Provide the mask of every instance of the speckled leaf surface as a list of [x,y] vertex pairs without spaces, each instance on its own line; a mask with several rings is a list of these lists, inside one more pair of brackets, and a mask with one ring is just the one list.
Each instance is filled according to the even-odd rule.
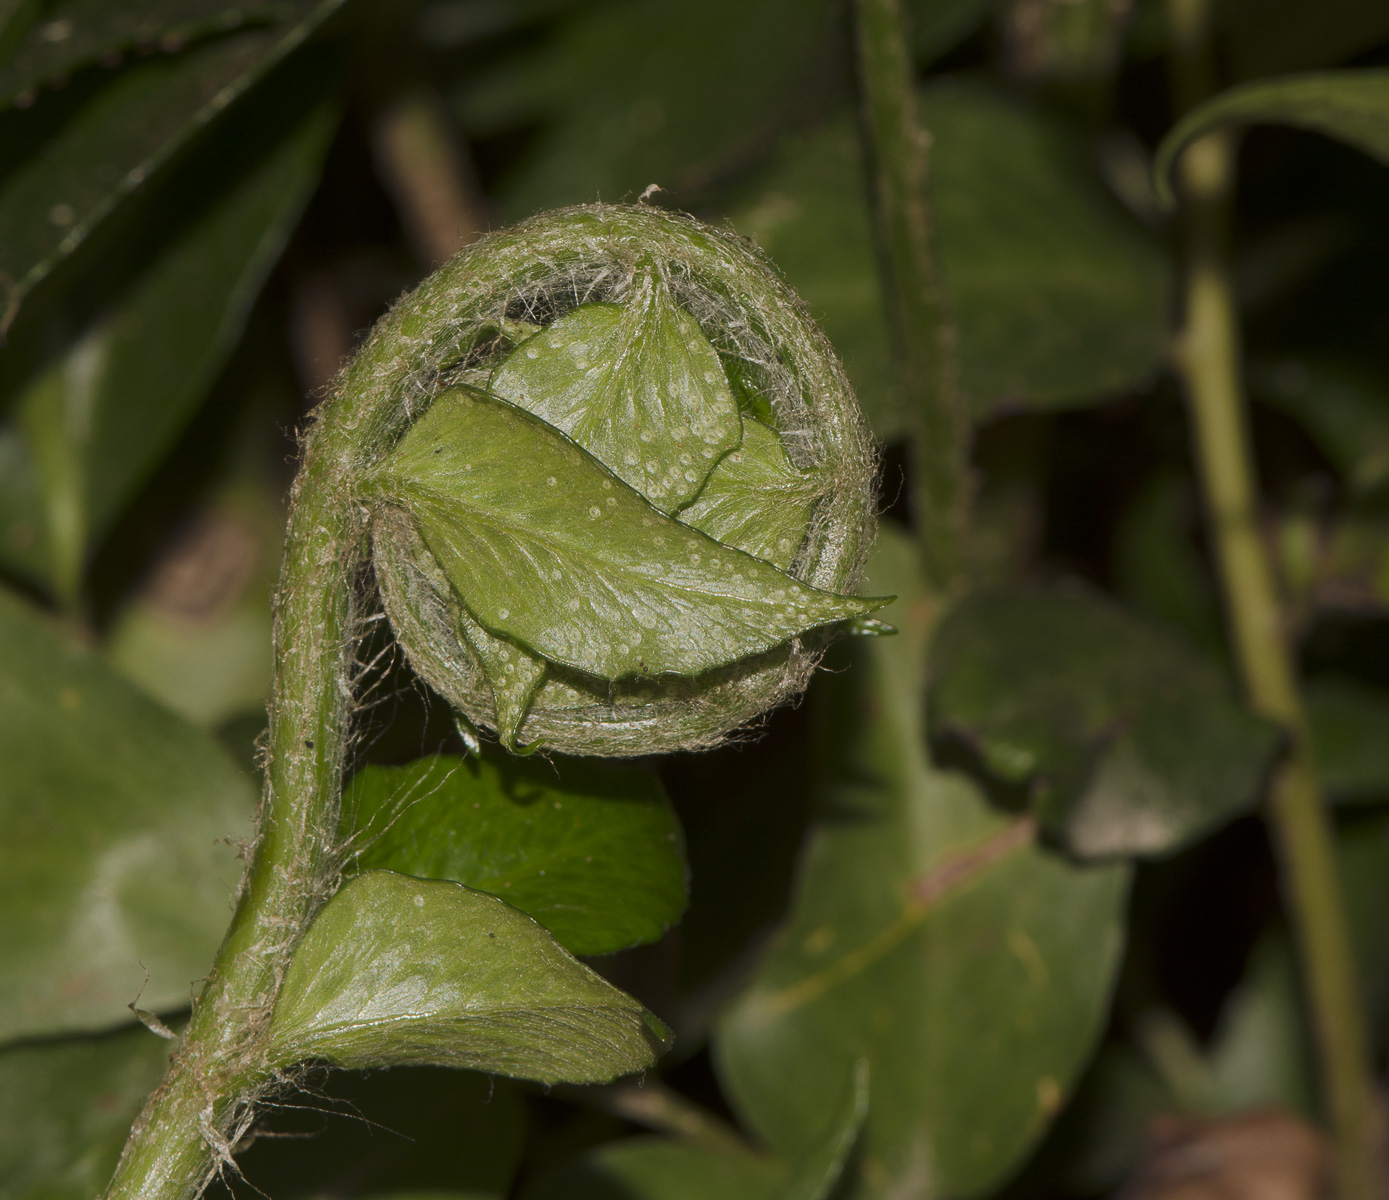
[[1389,165],[1389,68],[1369,68],[1308,73],[1256,81],[1226,90],[1189,112],[1164,138],[1154,158],[1154,175],[1160,195],[1172,201],[1172,171],[1179,153],[1194,140],[1214,130],[1257,123],[1280,124],[1312,130],[1345,142]]
[[770,562],[784,570],[791,564],[807,530],[814,505],[827,486],[820,474],[798,470],[789,459],[778,435],[755,419],[744,420],[742,445],[719,461],[696,499],[678,514],[680,520],[729,545]]
[[693,318],[676,304],[665,281],[652,268],[638,273],[623,304],[586,304],[563,316],[517,348],[492,376],[491,391],[529,410],[565,433],[661,510],[669,513],[695,497],[718,458],[738,445],[743,432],[737,406],[718,355]]
[[561,945],[575,954],[603,954],[657,939],[678,921],[686,905],[686,871],[680,826],[657,776],[650,772],[566,757],[548,761],[488,755],[477,759],[431,756],[400,767],[367,766],[354,777],[345,801],[364,868],[386,868],[417,877],[452,880],[501,897],[545,926]]
[[856,1059],[865,1055],[871,1067],[871,1098],[854,1197],[885,1197],[904,1194],[977,1195],[993,1189],[1015,1168],[1054,1116],[1104,1025],[1112,980],[1120,959],[1128,866],[1081,867],[1038,846],[1030,820],[995,811],[968,777],[931,766],[921,699],[930,618],[911,547],[885,528],[869,572],[871,583],[903,596],[884,616],[903,631],[897,639],[852,642],[853,666],[829,679],[817,698],[819,820],[808,841],[789,917],[743,994],[728,1008],[717,1029],[714,1057],[735,1110],[768,1145],[789,1159],[804,1158]]
[[142,0],[115,4],[108,0],[61,0],[44,6],[41,20],[34,20],[23,33],[12,54],[0,65],[0,103],[10,103],[21,93],[51,83],[55,85],[75,71],[95,63],[117,61],[127,50],[157,47],[166,52],[176,52],[193,40],[290,19],[312,8],[311,0],[252,0],[229,4],[224,0]]
[[100,1194],[114,1168],[132,1122],[161,1077],[172,1043],[140,1027],[105,1036],[24,1044],[0,1050],[0,1195],[7,1200],[87,1200]]
[[1066,591],[1024,590],[977,596],[957,608],[940,628],[933,665],[932,704],[937,730],[972,747],[986,770],[1009,783],[1028,784],[1038,817],[1072,852],[1084,857],[1168,853],[1254,805],[1278,744],[1276,729],[1240,706],[1226,682],[1193,651],[1096,594],[1076,589]]
[[517,751],[517,736],[530,704],[548,672],[547,662],[514,640],[494,635],[479,625],[463,610],[459,615],[463,635],[477,657],[485,678],[493,693],[498,738],[508,750]]
[[866,614],[882,602],[822,592],[664,516],[572,442],[526,411],[472,389],[458,388],[442,394],[377,472],[377,489],[403,502],[428,546],[476,621],[550,659],[606,679],[666,673],[690,675],[767,650],[813,627]]
[[108,1028],[132,1020],[128,1005],[136,999],[147,1010],[168,1011],[187,1005],[192,983],[205,975],[229,919],[229,898],[243,867],[230,840],[248,835],[254,800],[252,785],[213,739],[156,705],[107,666],[92,650],[65,636],[50,620],[8,592],[0,592],[0,850],[0,910],[6,922],[5,954],[0,959],[0,1039]]
[[0,184],[0,267],[10,281],[4,322],[7,326],[25,295],[82,245],[93,229],[143,184],[201,129],[207,126],[340,6],[343,0],[320,0],[297,21],[270,31],[255,31],[210,41],[181,54],[148,60],[122,72],[69,119],[41,152],[30,156]]
[[283,1065],[312,1057],[350,1068],[432,1063],[551,1083],[601,1083],[650,1067],[669,1042],[668,1030],[639,1004],[572,957],[536,922],[498,898],[449,882],[420,880],[378,869],[350,879],[317,916],[295,952],[272,1022],[270,1054]]

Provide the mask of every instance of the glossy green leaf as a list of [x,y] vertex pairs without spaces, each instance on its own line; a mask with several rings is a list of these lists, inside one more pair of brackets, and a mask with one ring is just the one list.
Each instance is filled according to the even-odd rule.
[[784,570],[789,567],[801,545],[816,502],[824,493],[828,482],[818,473],[798,470],[789,459],[778,435],[751,417],[743,422],[742,444],[718,463],[695,500],[677,514],[681,521],[728,545],[770,562]]
[[6,953],[0,961],[0,1039],[111,1027],[133,1018],[127,1006],[137,1000],[147,1010],[168,1011],[187,1005],[193,983],[205,975],[229,919],[229,898],[242,872],[232,838],[247,836],[254,799],[251,784],[213,740],[157,706],[112,671],[100,658],[10,593],[0,593],[0,810],[0,908],[7,926]]
[[1365,364],[1305,355],[1272,361],[1257,361],[1249,366],[1250,385],[1256,396],[1296,418],[1355,493],[1369,493],[1389,482],[1389,379]]
[[573,443],[525,411],[470,388],[443,393],[378,471],[376,487],[406,505],[420,533],[472,614],[487,630],[505,635],[549,659],[607,679],[670,672],[689,675],[759,653],[813,627],[873,611],[882,601],[833,595],[800,583],[773,567],[665,517]]
[[869,575],[874,586],[894,588],[903,597],[884,615],[903,631],[897,639],[852,642],[853,667],[824,681],[817,699],[820,819],[809,840],[789,918],[743,992],[716,1027],[715,1058],[726,1093],[746,1124],[780,1154],[794,1161],[807,1155],[854,1062],[862,1055],[870,1062],[872,1093],[853,1196],[887,1196],[923,1190],[955,1196],[987,1192],[1013,1169],[1053,1116],[1105,1022],[1110,987],[1120,957],[1128,867],[1079,867],[1035,844],[1032,822],[996,812],[966,776],[933,767],[927,752],[921,695],[930,617],[913,551],[903,537],[884,528]]
[[938,633],[931,679],[935,729],[970,748],[990,774],[1011,784],[1026,784],[1044,827],[1082,858],[1168,853],[1254,805],[1278,744],[1276,729],[1239,706],[1218,674],[1184,645],[1136,620],[1097,595],[1078,589],[1052,592],[1036,589],[983,595],[965,602],[946,619]]
[[0,104],[9,104],[19,94],[49,83],[59,84],[76,70],[101,61],[109,63],[131,49],[156,47],[167,53],[176,52],[194,40],[287,19],[307,6],[300,0],[259,0],[230,4],[223,0],[144,0],[139,4],[113,3],[108,0],[60,0],[46,5],[42,20],[31,24],[11,55],[0,66]]
[[[947,80],[922,92],[921,119],[932,135],[932,166],[938,251],[958,326],[962,385],[978,418],[1027,405],[1052,407],[1085,402],[1142,383],[1158,369],[1164,355],[1169,270],[1158,246],[1104,191],[1073,135],[1020,103],[984,86]],[[854,127],[847,117],[813,133],[790,136],[754,189],[731,213],[736,228],[757,238],[807,302],[839,350],[878,436],[888,440],[903,434],[902,417],[894,405],[889,345],[873,250],[871,215]]]
[[1389,797],[1389,694],[1350,679],[1332,677],[1313,680],[1306,688],[1307,710],[1322,784],[1333,799],[1344,802],[1384,800]]
[[741,1149],[735,1144],[713,1146],[658,1137],[627,1139],[607,1143],[581,1160],[548,1176],[525,1194],[525,1200],[705,1200],[715,1196],[733,1200],[826,1200],[842,1176],[866,1116],[869,1102],[868,1070],[860,1062],[844,1100],[816,1148],[804,1162],[794,1166],[776,1158]]
[[738,445],[743,434],[739,413],[718,356],[694,319],[673,301],[666,281],[649,269],[637,275],[631,296],[624,304],[592,304],[579,306],[521,345],[494,372],[489,388],[565,433],[663,512],[669,513],[692,500],[720,457]]
[[317,916],[295,952],[272,1021],[270,1054],[285,1065],[310,1057],[351,1068],[433,1063],[546,1082],[603,1082],[650,1067],[669,1042],[668,1030],[639,1004],[570,956],[534,921],[497,898],[450,882],[416,880],[390,871],[368,871],[347,882]]
[[655,774],[578,759],[520,760],[507,756],[464,759],[436,755],[399,767],[366,767],[355,775],[345,801],[363,868],[385,868],[417,877],[452,880],[501,897],[545,926],[560,944],[577,955],[604,954],[660,938],[680,917],[686,905],[686,874],[680,825]]
[[1164,138],[1154,158],[1154,177],[1160,198],[1168,205],[1174,204],[1172,173],[1177,157],[1191,142],[1217,129],[1260,123],[1282,124],[1315,131],[1347,143],[1384,162],[1389,163],[1389,69],[1373,68],[1308,73],[1252,82],[1225,91],[1190,111]]
[[273,143],[268,154],[197,220],[179,234],[126,294],[18,399],[19,425],[6,443],[20,470],[0,493],[0,561],[56,586],[61,595],[73,595],[94,542],[106,531],[191,418],[240,335],[249,310],[290,235],[315,184],[336,123],[336,108],[322,105]]
[[88,1200],[102,1192],[118,1159],[131,1124],[162,1075],[171,1044],[140,1027],[105,1036],[25,1044],[0,1050],[0,1195],[7,1200]]
[[64,259],[75,253],[95,227],[141,186],[201,129],[207,126],[341,5],[344,0],[305,2],[297,20],[272,31],[254,32],[214,40],[179,55],[150,59],[120,74],[70,119],[40,153],[32,156],[0,183],[0,268],[8,282],[8,304],[2,325],[7,328],[23,298]]

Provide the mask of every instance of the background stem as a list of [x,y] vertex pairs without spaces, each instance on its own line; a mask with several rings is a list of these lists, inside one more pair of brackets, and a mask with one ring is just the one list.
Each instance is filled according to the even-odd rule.
[[293,493],[276,617],[276,682],[271,706],[270,751],[256,843],[236,914],[164,1080],[136,1121],[106,1196],[110,1200],[178,1200],[199,1195],[219,1168],[233,1166],[231,1154],[252,1113],[253,1102],[273,1078],[264,1054],[271,1016],[291,955],[313,915],[335,888],[337,877],[337,822],[351,698],[351,583],[362,535],[354,521],[346,484],[355,449],[343,398],[327,405],[310,439]]
[[[1235,174],[1235,143],[1224,131],[1193,142],[1178,164],[1184,239],[1183,316],[1174,358],[1188,397],[1209,522],[1221,572],[1228,621],[1243,684],[1251,706],[1287,730],[1292,752],[1274,776],[1267,812],[1281,862],[1284,897],[1293,925],[1318,1053],[1325,1109],[1334,1137],[1339,1194],[1345,1200],[1368,1200],[1379,1193],[1375,1148],[1375,1099],[1364,1019],[1335,854],[1333,832],[1318,777],[1270,558],[1259,531],[1253,462],[1240,369],[1240,333],[1228,262],[1228,229]],[[1174,90],[1182,110],[1215,91],[1208,0],[1169,0]]]
[[955,348],[956,336],[934,254],[929,195],[929,135],[919,123],[911,50],[900,0],[857,0],[855,7],[862,113],[874,200],[882,279],[897,361],[900,397],[910,434],[912,505],[928,579],[940,591],[953,587],[961,576],[970,498],[969,462],[970,421],[959,385]]

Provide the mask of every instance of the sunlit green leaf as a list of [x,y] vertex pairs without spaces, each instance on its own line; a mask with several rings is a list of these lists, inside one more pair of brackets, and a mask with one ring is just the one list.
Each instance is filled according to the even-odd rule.
[[19,400],[19,431],[9,432],[7,446],[21,468],[0,494],[0,561],[55,585],[60,594],[73,595],[94,542],[105,532],[184,427],[240,335],[246,315],[285,244],[315,183],[337,119],[335,108],[320,106],[274,143],[266,157],[172,242],[111,311],[74,344],[67,354],[35,380]]
[[808,528],[813,507],[828,485],[819,473],[798,470],[789,459],[778,435],[754,419],[744,420],[742,445],[719,461],[696,499],[678,514],[680,520],[723,543],[773,563],[784,570],[790,566]]
[[1165,136],[1154,158],[1154,175],[1160,198],[1167,204],[1173,203],[1172,169],[1181,151],[1194,140],[1217,129],[1260,123],[1281,124],[1316,131],[1349,144],[1389,164],[1389,69],[1371,68],[1308,73],[1252,82],[1225,91],[1191,111]]
[[457,758],[437,755],[400,767],[366,767],[355,776],[346,799],[363,868],[385,868],[418,877],[453,880],[500,897],[542,923],[563,947],[577,954],[603,954],[657,939],[681,917],[687,899],[681,830],[657,777],[647,772],[576,759]]
[[1254,805],[1278,743],[1277,730],[1239,706],[1218,674],[1193,652],[1096,595],[1077,589],[1070,591],[1025,590],[984,595],[965,602],[941,625],[933,670],[933,710],[938,732],[954,736],[974,751],[990,774],[1011,784],[1026,784],[1043,824],[1080,857],[1166,853]]
[[131,49],[155,47],[174,53],[193,40],[288,19],[310,7],[304,0],[249,0],[231,4],[223,0],[144,0],[140,4],[112,3],[108,0],[61,0],[46,5],[42,20],[30,25],[21,43],[0,67],[0,104],[11,102],[18,94],[50,82],[61,81],[76,70],[100,61],[109,62]]
[[1128,870],[1125,866],[1079,867],[1037,846],[1030,821],[997,813],[965,776],[933,767],[927,752],[921,694],[931,608],[922,602],[919,569],[906,540],[884,529],[869,576],[874,586],[894,588],[903,597],[885,614],[902,635],[853,643],[854,666],[822,686],[815,743],[820,759],[822,818],[810,837],[788,922],[717,1030],[715,1049],[720,1078],[739,1116],[778,1153],[793,1160],[806,1156],[855,1059],[866,1055],[871,1067],[871,1103],[861,1147],[857,1197],[887,1196],[927,1186],[945,1195],[979,1194],[998,1184],[1048,1125],[1102,1027],[1121,946]]
[[7,327],[22,299],[63,260],[79,249],[93,229],[189,141],[309,35],[344,0],[319,0],[296,20],[273,31],[253,32],[214,40],[179,55],[147,60],[123,72],[90,100],[40,153],[32,156],[0,184],[0,268],[7,278],[8,304],[3,323]]
[[469,388],[445,392],[409,432],[378,473],[378,488],[406,504],[423,538],[472,614],[486,629],[506,635],[550,659],[607,679],[670,672],[689,675],[769,649],[810,628],[870,612],[882,602],[834,595],[800,583],[769,565],[665,517],[556,430],[522,410]]
[[546,1082],[602,1082],[650,1067],[668,1043],[668,1030],[636,1002],[571,957],[536,922],[495,897],[450,882],[422,881],[388,871],[369,871],[349,881],[320,912],[296,950],[271,1023],[271,1055],[283,1064],[316,1057],[346,1068],[433,1063]]
[[6,952],[0,962],[0,1039],[111,1027],[131,1019],[130,1002],[158,1012],[186,1006],[193,983],[205,975],[229,918],[229,898],[242,870],[232,838],[246,836],[254,800],[251,785],[213,740],[154,704],[112,671],[99,657],[10,594],[0,593],[0,822],[0,908],[6,923]]
[[625,303],[581,305],[521,345],[494,373],[490,387],[494,393],[521,406],[562,431],[663,512],[672,512],[695,497],[717,460],[739,444],[743,432],[738,411],[717,353],[689,314],[676,305],[664,280],[652,269],[638,273]]
[[89,1200],[103,1190],[116,1163],[133,1119],[161,1077],[172,1044],[139,1027],[106,1036],[25,1044],[0,1050],[0,1195],[7,1200]]

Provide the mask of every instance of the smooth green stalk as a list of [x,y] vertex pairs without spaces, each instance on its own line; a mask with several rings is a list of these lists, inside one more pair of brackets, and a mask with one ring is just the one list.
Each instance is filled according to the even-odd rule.
[[856,18],[862,110],[874,196],[880,259],[904,408],[911,437],[913,511],[929,581],[938,589],[949,590],[961,576],[970,498],[969,458],[970,422],[958,379],[956,333],[935,259],[929,196],[929,134],[920,126],[909,42],[900,0],[856,0]]
[[[1341,1200],[1371,1200],[1380,1193],[1375,1148],[1375,1101],[1365,1024],[1336,861],[1332,829],[1318,777],[1270,558],[1259,531],[1253,462],[1240,369],[1240,333],[1228,262],[1227,240],[1236,150],[1231,135],[1222,131],[1193,142],[1178,164],[1185,243],[1184,313],[1174,356],[1187,393],[1210,525],[1220,567],[1229,624],[1244,687],[1252,707],[1287,730],[1292,752],[1274,777],[1267,812],[1281,860],[1284,895],[1294,929],[1317,1047],[1326,1115],[1332,1127]],[[1175,91],[1185,108],[1214,90],[1207,0],[1170,0]]]
[[337,880],[336,833],[351,696],[351,586],[364,534],[344,483],[359,456],[354,405],[345,397],[327,406],[311,437],[294,493],[276,620],[277,671],[266,782],[254,855],[233,922],[164,1080],[136,1122],[106,1197],[110,1200],[174,1200],[199,1195],[218,1168],[231,1166],[234,1146],[251,1114],[254,1100],[274,1078],[265,1053],[270,1017],[295,944]]

